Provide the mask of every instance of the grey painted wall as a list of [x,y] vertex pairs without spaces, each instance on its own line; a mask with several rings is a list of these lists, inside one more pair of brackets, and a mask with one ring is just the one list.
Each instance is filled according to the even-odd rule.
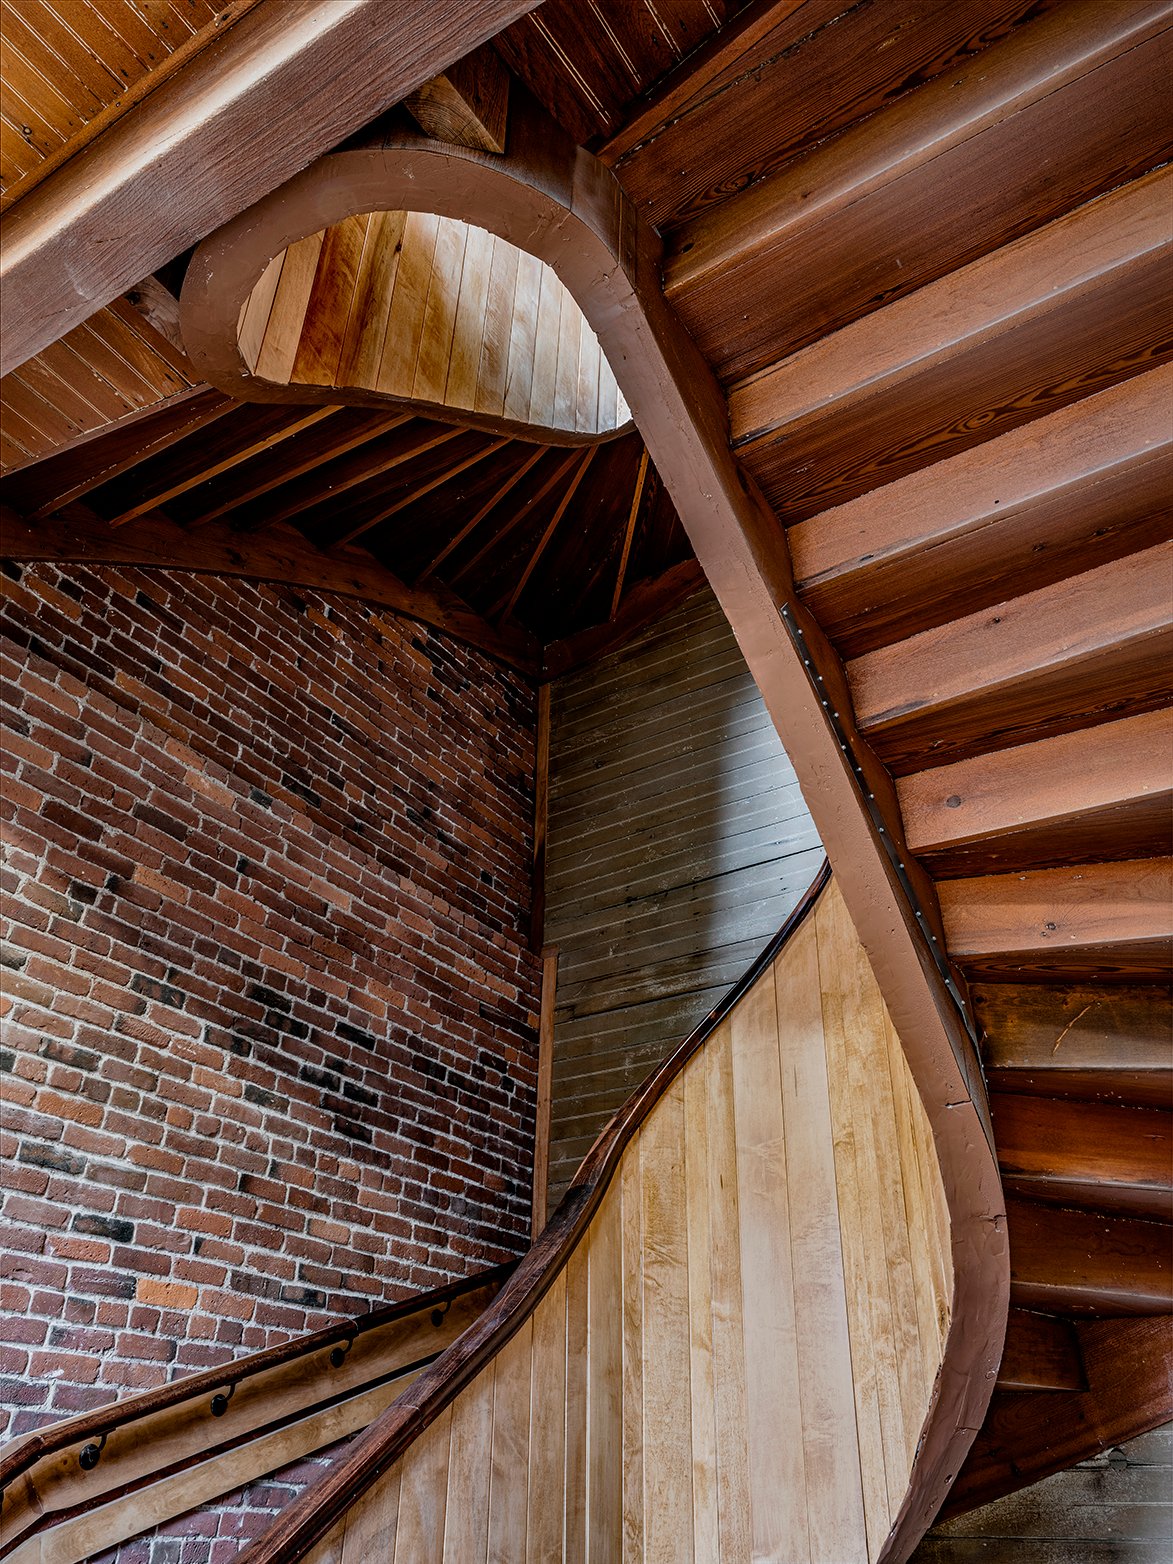
[[816,873],[823,853],[791,767],[719,606],[707,590],[690,599],[620,652],[553,685],[551,712],[551,777],[545,939],[559,949],[553,1081],[550,1180],[551,1210],[601,1127],[629,1094],[743,972],[784,920]]
[[1053,1564],[1168,1564],[1173,1558],[1173,1424],[932,1530],[913,1556],[912,1564]]

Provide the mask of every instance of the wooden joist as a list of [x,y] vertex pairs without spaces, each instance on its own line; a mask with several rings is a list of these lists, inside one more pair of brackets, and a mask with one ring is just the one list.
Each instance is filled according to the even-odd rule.
[[407,96],[404,104],[425,133],[440,140],[498,154],[504,153],[508,110],[509,74],[502,59],[491,46],[486,45],[452,65],[442,74]]
[[1129,973],[1159,981],[1167,975],[1173,929],[1173,858],[1147,859],[1075,866],[941,882],[939,890],[949,951],[974,976],[1029,977],[1033,972],[1110,977]]
[[292,527],[276,526],[259,534],[244,534],[220,523],[193,533],[158,516],[112,530],[77,506],[70,507],[67,513],[30,524],[5,507],[0,510],[0,532],[5,556],[16,560],[141,565],[275,582],[375,602],[443,631],[526,672],[536,672],[538,648],[530,635],[515,629],[496,629],[440,585],[409,587],[364,551],[352,550],[332,555],[319,551]]
[[991,1088],[996,1091],[1070,1097],[1168,1109],[1173,1106],[1173,1051],[1171,1047],[1170,994],[1166,985],[995,984],[974,986],[971,991],[975,1012],[984,1034],[984,1061]]
[[735,387],[730,395],[731,430],[738,452],[772,503],[792,521],[808,517],[962,451],[1163,361],[1173,350],[1152,328],[1173,303],[1173,240],[1168,219],[1173,171],[1159,170],[1082,207],[822,340]]
[[0,279],[5,295],[6,329],[0,373],[6,373],[267,192],[531,8],[535,0],[465,0],[439,7],[427,0],[412,0],[389,11],[380,0],[274,0],[256,7],[90,146],[75,162],[67,162],[14,207],[8,219]]
[[315,468],[312,478],[306,476],[274,492],[270,499],[250,503],[245,518],[250,528],[266,527],[290,520],[325,503],[335,508],[343,495],[360,486],[368,484],[440,446],[455,440],[464,433],[459,428],[400,415],[391,424],[383,436]]
[[204,385],[170,398],[164,404],[131,415],[66,449],[2,480],[3,500],[34,520],[75,499],[198,431],[234,410],[232,399]]
[[304,411],[264,408],[243,408],[230,425],[190,441],[182,455],[169,454],[138,464],[126,478],[107,483],[91,502],[105,515],[111,527],[124,525],[154,510],[165,507],[176,498],[248,460],[278,446],[337,411],[328,407]]
[[1169,1314],[1173,1309],[1173,1230],[1167,1222],[1060,1207],[1011,1197],[1006,1203],[1011,1266],[1011,1301],[1017,1307],[1062,1314],[1107,1316]]
[[1007,1191],[1026,1198],[1166,1221],[1173,1218],[1173,1146],[1169,1111],[994,1092],[991,1103],[1000,1166]]
[[1008,1316],[1006,1341],[997,1381],[998,1390],[1059,1390],[1076,1391],[1087,1389],[1076,1332],[1071,1322],[1063,1318],[1012,1307]]
[[1173,607],[1168,586],[1173,545],[1165,543],[999,604],[851,661],[848,674],[860,727],[897,775],[1006,745],[1085,727],[1108,715],[1142,712],[1164,704],[1173,688]]
[[675,230],[666,263],[665,290],[724,381],[737,380],[888,300],[945,273],[1167,158],[1167,129],[1161,109],[1161,83],[1168,71],[1170,9],[1165,0],[1123,0],[1107,8],[1095,0],[1075,0],[1014,33],[791,164]]
[[1008,578],[1022,591],[1044,586],[1066,575],[1160,541],[1167,533],[1166,498],[1173,486],[1173,366],[1163,365],[790,527],[788,534],[800,594],[844,655],[853,656],[967,614],[1004,596]]
[[909,847],[940,876],[949,877],[1111,858],[1139,858],[1166,851],[1170,842],[1173,711],[1167,708],[1099,725],[1092,733],[1077,731],[971,758],[902,778],[897,786]]

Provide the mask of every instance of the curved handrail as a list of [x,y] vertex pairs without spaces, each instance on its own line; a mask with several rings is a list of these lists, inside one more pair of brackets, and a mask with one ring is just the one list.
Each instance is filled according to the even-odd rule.
[[323,1537],[351,1505],[419,1437],[469,1383],[477,1372],[511,1340],[535,1311],[599,1207],[625,1148],[678,1075],[766,970],[809,916],[832,876],[829,861],[825,858],[814,880],[778,931],[746,972],[663,1063],[632,1094],[599,1135],[546,1228],[492,1304],[346,1452],[345,1458],[283,1510],[269,1530],[241,1555],[241,1564],[281,1564],[301,1557]]
[[[431,1324],[439,1329],[454,1302],[479,1291],[497,1293],[517,1264],[509,1262],[269,1347],[224,1365],[188,1375],[162,1386],[69,1418],[11,1442],[0,1455],[0,1489],[7,1495],[16,1481],[32,1473],[42,1463],[81,1447],[93,1451],[90,1463],[80,1459],[82,1471],[93,1470],[111,1433],[188,1406],[192,1422],[206,1419],[214,1430],[238,1387],[247,1381],[326,1352],[331,1369],[342,1367],[358,1339],[418,1315],[431,1315]],[[5,1544],[5,1550],[40,1528],[92,1507],[85,1500],[63,1512],[48,1511]],[[289,1420],[287,1415],[247,1430],[246,1439],[258,1438]],[[299,1412],[314,1411],[333,1398],[307,1393]],[[214,1439],[201,1452],[200,1459],[219,1454],[224,1441]],[[347,1386],[347,1393],[357,1393],[380,1375],[376,1373]],[[106,1489],[93,1495],[92,1505],[106,1504],[113,1495]],[[162,1475],[162,1468],[140,1476],[131,1488]],[[395,1378],[420,1366],[413,1362],[393,1371]],[[229,1438],[227,1447],[241,1442],[237,1434]],[[423,1361],[433,1361],[435,1351]]]

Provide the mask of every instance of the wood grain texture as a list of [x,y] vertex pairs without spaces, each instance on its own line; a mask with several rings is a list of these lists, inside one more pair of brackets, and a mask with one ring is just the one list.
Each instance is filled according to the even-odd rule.
[[898,789],[910,846],[941,877],[1057,865],[1066,862],[1159,856],[1169,845],[1171,812],[1170,782],[1173,759],[1173,711],[1164,709],[1099,725],[1091,743],[1086,732],[1067,733],[901,778]]
[[1173,646],[1173,605],[1167,585],[1173,546],[1167,542],[1029,593],[851,661],[849,678],[861,726],[898,775],[983,752],[1090,726],[1109,717],[1162,707],[1173,695],[1169,653]]
[[600,395],[605,365],[597,338],[571,295],[548,266],[524,254],[499,236],[455,218],[400,212],[357,213],[291,245],[267,265],[242,307],[232,342],[201,342],[196,349],[202,372],[218,386],[245,400],[319,400],[364,406],[390,402],[497,432],[539,434],[552,443],[579,443],[613,437],[630,426],[630,413],[621,394]]
[[[684,1045],[622,1147],[602,1201],[515,1333],[347,1512],[347,1535],[399,1474],[397,1557],[443,1560],[486,1557],[505,1561],[636,1557],[670,1564],[763,1557],[834,1564],[877,1561],[905,1496],[940,1363],[951,1310],[950,1234],[934,1211],[943,1191],[934,1158],[922,1156],[928,1123],[913,1091],[898,1124],[894,1101],[912,1082],[841,898],[832,884],[808,920],[697,1045]],[[866,1138],[880,1189],[866,1190],[844,1151],[853,1136]],[[863,1296],[848,1286],[848,1249],[875,1283]],[[881,1441],[861,1437],[860,1411],[880,1420]],[[881,1510],[865,1519],[865,1484],[881,1493]],[[848,1051],[854,1087],[833,1092]]]
[[383,25],[380,6],[363,0],[335,0],[325,9],[311,0],[282,0],[256,6],[226,33],[217,37],[89,148],[80,175],[66,163],[21,201],[9,217],[2,270],[9,326],[5,333],[4,374],[278,184],[530,7],[530,0],[489,0],[439,10],[430,4],[397,9],[394,26]]
[[740,455],[774,505],[797,521],[918,470],[1167,360],[1171,348],[1152,324],[1170,309],[1170,230],[1167,215],[1173,176],[1161,169],[1088,204],[822,340],[734,388],[730,396],[732,433]]
[[1043,985],[1000,983],[973,988],[975,1011],[984,1032],[983,1052],[991,1085],[998,1090],[1168,1109],[1173,1106],[1173,1051],[1171,1047],[1170,995],[1167,983],[1133,987],[1118,985],[1103,987],[1066,983]]
[[846,655],[877,649],[915,630],[930,628],[999,601],[1010,577],[1025,591],[1158,542],[1168,533],[1164,497],[1173,479],[1173,430],[1167,413],[1173,394],[1173,366],[1163,366],[1102,391],[789,528],[800,594]]
[[[1157,105],[1169,61],[1168,8],[1161,0],[1130,0],[1106,10],[1091,0],[1077,0],[1041,16],[775,173],[674,231],[666,264],[665,290],[724,383],[735,381],[1019,236],[1162,162],[1168,155],[1168,131]],[[1053,148],[1045,172],[1033,152],[1044,141]],[[778,275],[786,276],[785,308],[779,308]],[[1006,168],[1015,169],[1012,192],[1007,189]],[[947,187],[955,199],[936,198]]]
[[555,1021],[550,1206],[556,1205],[591,1141],[629,1092],[699,1018],[767,940],[808,879],[819,848],[795,779],[721,613],[708,593],[693,597],[618,655],[553,685],[550,834],[546,865],[546,936],[560,950],[559,997]]
[[125,422],[136,423],[146,411],[197,387],[199,378],[185,356],[124,300],[118,298],[0,380],[0,472],[13,472]]

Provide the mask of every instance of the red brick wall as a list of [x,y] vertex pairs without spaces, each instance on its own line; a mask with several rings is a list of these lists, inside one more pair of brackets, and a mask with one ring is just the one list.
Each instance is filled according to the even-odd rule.
[[5,969],[3,1318],[5,1422],[20,1431],[495,1262],[525,1247],[531,1161],[538,969],[525,947],[531,847],[534,692],[524,680],[440,635],[350,601],[261,585],[156,571],[29,566],[3,580]]

